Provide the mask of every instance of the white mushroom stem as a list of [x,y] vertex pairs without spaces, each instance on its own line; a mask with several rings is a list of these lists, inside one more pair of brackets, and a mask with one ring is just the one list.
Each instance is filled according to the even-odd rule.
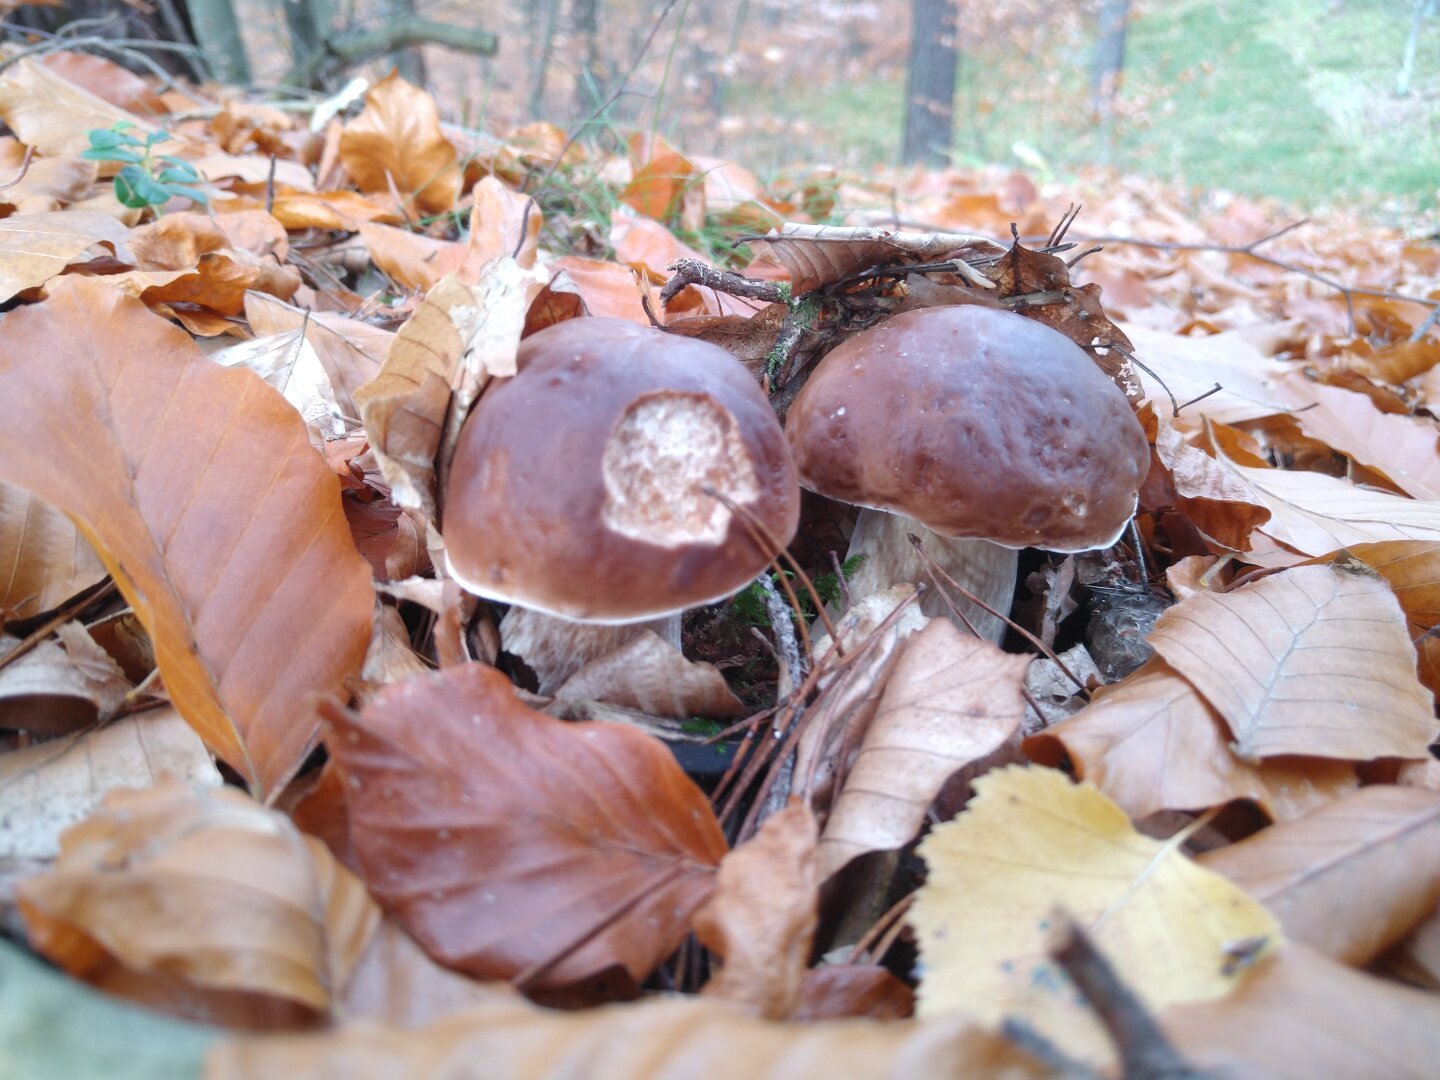
[[500,622],[500,633],[503,650],[521,658],[534,672],[539,680],[538,693],[551,695],[573,674],[588,663],[612,652],[647,630],[652,631],[679,651],[681,644],[681,614],[677,613],[654,620],[618,625],[579,623],[514,605]]
[[[864,555],[864,561],[848,584],[854,602],[903,582],[931,584],[927,566],[908,539],[909,533],[919,537],[928,556],[955,580],[999,612],[1009,615],[1016,583],[1018,551],[983,540],[948,538],[935,533],[914,520],[891,512],[863,509],[858,516],[846,558]],[[951,590],[954,604],[981,636],[998,643],[1005,634],[1005,623]],[[939,591],[933,587],[921,600],[921,611],[928,616],[955,620]]]

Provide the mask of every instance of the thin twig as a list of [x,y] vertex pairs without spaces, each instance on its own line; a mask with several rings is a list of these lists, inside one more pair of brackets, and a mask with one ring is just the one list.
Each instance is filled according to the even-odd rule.
[[68,622],[93,604],[110,596],[117,589],[113,578],[109,578],[98,590],[83,595],[61,609],[53,616],[29,634],[22,642],[9,652],[0,657],[0,670],[4,669],[35,648],[60,626]]
[[0,184],[0,191],[13,187],[22,181],[30,168],[34,155],[34,146],[26,146],[23,158],[16,175],[11,179]]

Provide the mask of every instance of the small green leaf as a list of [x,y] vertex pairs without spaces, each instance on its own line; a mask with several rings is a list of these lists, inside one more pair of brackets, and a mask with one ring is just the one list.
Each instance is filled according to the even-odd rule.
[[88,131],[87,135],[91,148],[98,149],[114,149],[120,147],[138,147],[143,145],[140,141],[115,129],[96,129]]
[[115,177],[114,190],[117,200],[127,207],[140,209],[165,203],[171,196],[168,189],[153,178],[138,165],[128,165]]
[[201,178],[192,171],[188,171],[176,168],[165,168],[157,175],[160,180],[169,183],[193,183]]
[[202,189],[184,184],[168,183],[163,186],[172,197],[188,198],[197,203],[208,205],[208,194]]
[[89,160],[126,163],[140,165],[143,159],[132,151],[116,147],[97,147],[93,146],[81,152],[81,157]]
[[145,141],[145,147],[151,147],[165,141],[170,137],[166,131],[156,131],[149,134]]
[[200,175],[191,162],[185,160],[172,155],[160,155],[159,160],[168,163],[173,170],[183,172],[192,180],[200,180]]

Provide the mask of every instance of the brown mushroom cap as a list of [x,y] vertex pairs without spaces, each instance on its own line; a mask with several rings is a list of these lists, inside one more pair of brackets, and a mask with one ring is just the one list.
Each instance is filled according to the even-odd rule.
[[1015,314],[972,305],[928,308],[899,314],[843,343],[823,359],[789,410],[785,429],[804,486],[837,500],[903,513],[944,535],[985,539],[1010,547],[1036,546],[1057,551],[1083,551],[1113,544],[1133,514],[1150,459],[1147,438],[1121,392],[1077,345],[1047,326]]
[[463,427],[446,487],[443,528],[451,573],[466,588],[481,595],[581,621],[621,623],[648,619],[722,599],[754,578],[773,555],[756,544],[741,517],[703,490],[707,484],[756,517],[780,545],[790,542],[798,523],[799,489],[783,434],[764,393],[743,366],[717,346],[610,318],[579,318],[545,329],[521,342],[516,376],[487,390]]

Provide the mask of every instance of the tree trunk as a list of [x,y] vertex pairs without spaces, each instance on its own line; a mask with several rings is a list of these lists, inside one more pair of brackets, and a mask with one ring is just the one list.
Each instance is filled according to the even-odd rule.
[[1408,96],[1413,72],[1420,32],[1425,15],[1432,7],[1431,0],[1415,0],[1412,14],[1410,30],[1406,41],[1400,70],[1398,74],[1394,94],[1398,97]]
[[[395,66],[402,78],[417,86],[424,86],[427,81],[427,74],[422,53],[419,46],[412,46],[390,53],[386,59]],[[385,13],[386,17],[392,21],[412,20],[417,18],[416,0],[387,0]]]
[[581,61],[575,87],[575,106],[577,117],[582,119],[590,117],[606,97],[605,79],[600,67],[598,36],[599,32],[597,0],[572,0],[571,11],[574,30],[579,40]]
[[957,26],[957,0],[911,0],[912,26],[908,66],[902,162],[941,167],[948,165],[953,131],[953,108],[958,62]]
[[532,8],[532,19],[538,15],[538,26],[532,22],[533,30],[531,38],[531,82],[528,103],[528,109],[531,119],[540,119],[543,109],[547,76],[552,54],[558,18],[559,0],[544,0]]
[[1099,11],[1097,36],[1091,68],[1090,87],[1091,108],[1097,124],[1101,146],[1099,157],[1100,163],[1108,163],[1112,154],[1114,137],[1113,112],[1114,101],[1123,80],[1126,40],[1131,4],[1131,0],[1103,0]]
[[232,0],[189,0],[188,7],[197,42],[202,49],[206,63],[215,79],[226,84],[244,84],[250,81],[249,67]]

